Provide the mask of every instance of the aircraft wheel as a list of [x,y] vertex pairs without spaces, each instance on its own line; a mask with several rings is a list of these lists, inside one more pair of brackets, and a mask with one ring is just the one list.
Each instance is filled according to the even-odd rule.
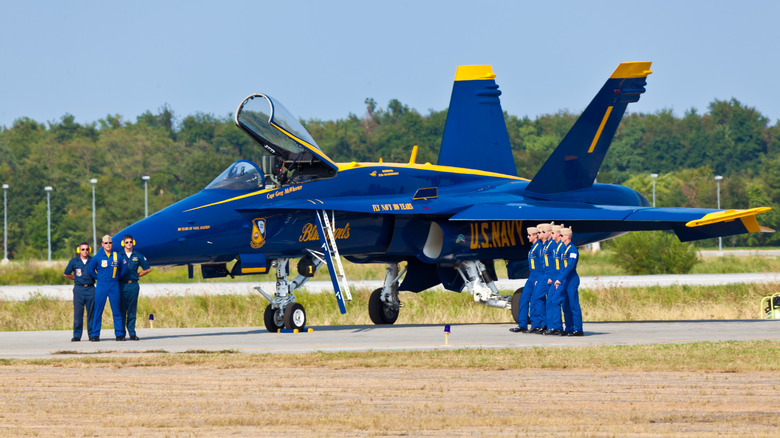
[[511,310],[514,321],[519,323],[519,319],[518,315],[519,313],[520,301],[523,290],[523,288],[518,288],[514,293],[511,300]]
[[294,303],[285,307],[284,316],[284,324],[285,328],[302,330],[305,326],[306,322],[306,314],[303,306],[299,303]]
[[381,298],[382,288],[380,288],[373,291],[369,299],[368,307],[370,319],[377,325],[395,324],[399,314],[399,310],[382,302]]
[[279,329],[284,327],[283,314],[278,309],[274,309],[270,304],[266,308],[264,314],[264,320],[265,326],[269,332],[276,333]]

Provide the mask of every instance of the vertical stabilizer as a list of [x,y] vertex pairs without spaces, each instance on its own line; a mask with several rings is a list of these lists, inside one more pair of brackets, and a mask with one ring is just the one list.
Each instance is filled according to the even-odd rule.
[[487,65],[458,66],[454,84],[438,160],[439,165],[467,168],[500,173],[517,177],[517,172],[510,146],[509,139],[499,98],[500,94],[491,66]]
[[565,137],[529,184],[526,190],[541,193],[556,193],[586,188],[592,186],[618,126],[629,103],[638,101],[641,94],[645,92],[646,78],[650,73],[650,62],[629,62],[620,64],[588,106]]

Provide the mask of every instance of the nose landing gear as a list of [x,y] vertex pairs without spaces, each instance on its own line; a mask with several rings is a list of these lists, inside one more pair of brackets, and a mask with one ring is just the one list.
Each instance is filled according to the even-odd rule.
[[[306,324],[306,313],[303,305],[295,301],[294,290],[302,286],[313,274],[304,276],[300,274],[292,281],[287,280],[290,259],[278,259],[271,264],[276,270],[276,290],[272,298],[258,286],[254,288],[271,303],[266,307],[264,314],[264,324],[269,332],[278,332],[281,328],[303,330]],[[322,265],[323,261],[316,257],[312,257],[311,262],[314,272]]]

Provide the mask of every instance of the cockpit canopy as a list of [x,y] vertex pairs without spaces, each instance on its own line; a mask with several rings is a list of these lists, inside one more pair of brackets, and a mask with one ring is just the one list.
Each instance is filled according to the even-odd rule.
[[209,184],[206,189],[252,190],[256,190],[264,188],[265,182],[263,172],[252,162],[245,160],[238,160],[230,166]]
[[235,118],[236,125],[261,145],[266,153],[272,156],[272,169],[266,169],[278,185],[284,185],[303,182],[315,179],[328,178],[336,175],[337,167],[320,149],[305,129],[291,113],[279,102],[266,94],[252,94],[243,100],[236,111]]

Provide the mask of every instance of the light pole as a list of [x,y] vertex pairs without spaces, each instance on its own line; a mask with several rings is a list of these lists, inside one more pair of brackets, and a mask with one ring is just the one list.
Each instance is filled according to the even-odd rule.
[[7,184],[3,184],[4,198],[4,257],[1,263],[8,263],[8,259],[7,254],[8,256],[7,245],[7,190],[10,186]]
[[150,177],[145,175],[141,177],[144,182],[144,195],[145,217],[148,217],[148,197],[147,184],[150,178]]
[[97,179],[93,178],[89,181],[92,186],[92,214],[93,236],[92,246],[93,248],[93,256],[96,252],[96,230],[95,207],[95,184],[97,183]]
[[652,206],[655,207],[656,205],[656,179],[659,175],[656,173],[655,173],[650,174],[650,175],[652,179]]
[[47,231],[48,253],[48,262],[51,262],[51,234],[50,230],[51,226],[50,195],[52,188],[51,186],[45,186],[44,189],[46,191],[47,201]]
[[[724,178],[720,175],[716,175],[714,178],[716,182],[717,186],[717,208],[720,209],[720,181]],[[722,251],[722,237],[718,237],[719,243],[719,251],[723,252]]]

